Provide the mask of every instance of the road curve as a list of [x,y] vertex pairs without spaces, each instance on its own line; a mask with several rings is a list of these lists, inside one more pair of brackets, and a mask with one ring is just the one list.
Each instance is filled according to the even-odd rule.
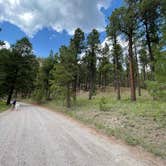
[[70,119],[58,113],[55,113],[43,108],[31,105],[21,104],[19,111],[8,111],[0,114],[0,166],[160,166],[165,165],[164,161],[154,157],[150,156],[146,153],[141,150],[136,152],[131,148],[112,140],[112,141],[101,136],[96,134],[89,129]]

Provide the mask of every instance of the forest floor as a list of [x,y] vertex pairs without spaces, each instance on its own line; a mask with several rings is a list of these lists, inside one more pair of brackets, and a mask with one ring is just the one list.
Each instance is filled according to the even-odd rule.
[[61,101],[49,101],[42,105],[54,110],[62,112],[88,125],[109,136],[114,136],[118,139],[122,140],[131,145],[140,145],[149,152],[166,159],[166,103],[161,101],[153,101],[152,99],[146,91],[142,91],[142,96],[137,98],[137,102],[131,102],[129,98],[130,94],[128,89],[122,89],[122,99],[119,101],[116,100],[116,94],[113,89],[109,88],[104,92],[98,91],[96,96],[92,100],[88,100],[88,92],[80,92],[78,95],[76,104],[69,111],[63,105]]
[[7,106],[5,102],[1,101],[0,102],[0,113],[7,110],[9,107],[10,106]]

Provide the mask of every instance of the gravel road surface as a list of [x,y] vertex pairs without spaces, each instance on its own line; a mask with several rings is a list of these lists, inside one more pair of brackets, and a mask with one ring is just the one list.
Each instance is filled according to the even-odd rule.
[[155,157],[142,151],[139,147],[137,151],[136,148],[132,148],[122,143],[118,143],[116,140],[112,140],[105,137],[96,133],[92,130],[65,116],[48,110],[47,109],[31,105],[21,103],[19,111],[7,111],[0,114],[0,166],[160,166],[165,165],[165,161]]

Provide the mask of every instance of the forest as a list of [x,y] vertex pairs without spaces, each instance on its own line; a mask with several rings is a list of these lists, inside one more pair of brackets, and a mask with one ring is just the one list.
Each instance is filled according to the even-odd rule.
[[[13,99],[20,101],[29,102],[48,107],[65,113],[87,124],[92,125],[99,130],[107,134],[123,140],[132,145],[140,145],[148,151],[165,158],[166,154],[165,139],[166,95],[166,0],[126,0],[123,6],[114,10],[108,19],[110,23],[105,27],[106,37],[104,41],[100,41],[100,33],[97,29],[93,29],[89,34],[85,33],[81,28],[77,28],[70,40],[69,45],[62,45],[57,53],[50,50],[50,54],[46,58],[42,58],[35,55],[32,44],[29,39],[25,37],[19,40],[8,49],[4,48],[4,41],[0,40],[0,109],[10,105]],[[0,32],[4,29],[0,29]]]
[[[72,38],[71,38],[69,46],[62,45],[57,54],[51,51],[49,56],[46,58],[37,58],[33,52],[33,46],[26,37],[21,39],[8,50],[4,49],[0,49],[0,97],[4,99],[6,98],[6,103],[10,104],[12,97],[22,96],[23,98],[28,97],[33,97],[39,102],[43,100],[48,100],[58,98],[66,101],[66,106],[69,107],[77,101],[77,92],[81,90],[90,92],[89,93],[88,97],[90,101],[96,94],[97,89],[105,90],[108,85],[115,88],[117,101],[121,99],[121,87],[126,87],[130,88],[130,98],[132,101],[136,101],[137,95],[141,96],[141,89],[147,89],[154,100],[165,100],[166,98],[166,42],[166,6],[165,1],[153,0],[149,1],[145,0],[126,0],[125,5],[117,9],[115,9],[109,18],[109,23],[106,28],[107,39],[102,45],[100,39],[100,34],[95,28],[87,35],[79,28],[76,29]],[[125,48],[120,45],[120,41],[127,42],[127,46]],[[0,45],[4,45],[3,41],[1,41]]]

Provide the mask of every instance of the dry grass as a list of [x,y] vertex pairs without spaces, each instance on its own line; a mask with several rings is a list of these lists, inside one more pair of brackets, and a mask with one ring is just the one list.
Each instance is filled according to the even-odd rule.
[[[130,94],[127,88],[122,88],[122,100],[117,102],[115,93],[112,88],[108,88],[105,92],[98,91],[96,96],[90,102],[88,99],[88,93],[82,92],[79,93],[76,105],[72,107],[70,111],[66,111],[66,113],[75,118],[85,123],[93,126],[108,135],[114,136],[119,139],[121,139],[132,145],[140,145],[146,149],[146,150],[151,152],[166,159],[166,103],[159,101],[153,101],[152,99],[146,91],[142,91],[142,96],[137,98],[137,102],[131,102],[129,98]],[[61,102],[53,101],[45,104],[47,106],[53,109],[57,109],[65,112],[66,108],[62,106]],[[104,103],[104,107],[106,111],[101,110],[100,106],[103,96],[105,101]]]

